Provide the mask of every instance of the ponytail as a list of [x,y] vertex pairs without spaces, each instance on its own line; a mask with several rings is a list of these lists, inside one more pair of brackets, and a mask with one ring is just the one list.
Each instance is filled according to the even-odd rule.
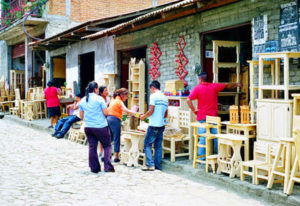
[[92,81],[93,82],[89,82],[88,87],[87,85],[85,93],[86,97],[86,102],[88,102],[89,97],[89,93],[95,92],[94,91],[97,87],[98,89],[98,84],[96,82]]

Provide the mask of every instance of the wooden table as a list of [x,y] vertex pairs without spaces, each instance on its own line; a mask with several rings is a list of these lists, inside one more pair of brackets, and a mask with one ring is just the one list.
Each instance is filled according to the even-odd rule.
[[138,159],[140,154],[139,143],[140,145],[141,141],[144,141],[145,136],[145,132],[131,131],[126,131],[122,132],[122,134],[123,138],[124,136],[125,144],[121,152],[121,163],[127,163],[127,166],[138,166]]
[[226,125],[226,133],[229,134],[242,135],[240,136],[246,137],[246,140],[244,142],[244,161],[249,161],[249,140],[253,138],[256,138],[256,124],[232,124],[228,121],[222,121],[224,122],[220,122],[224,125]]
[[[241,135],[227,134],[216,134],[217,138],[218,136],[219,145],[218,164],[218,168],[217,173],[220,174],[221,172],[230,174],[230,178],[241,175],[240,174],[240,163],[242,160],[240,150],[241,150],[242,142],[247,140],[247,138]],[[232,153],[228,149],[229,146],[232,147],[233,151],[232,157],[230,153]]]

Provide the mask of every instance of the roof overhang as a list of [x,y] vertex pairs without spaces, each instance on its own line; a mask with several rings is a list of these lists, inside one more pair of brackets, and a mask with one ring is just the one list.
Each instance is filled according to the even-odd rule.
[[133,19],[124,23],[119,24],[115,26],[98,32],[84,37],[81,39],[87,39],[94,40],[106,36],[115,35],[119,35],[139,30],[152,26],[156,25],[177,19],[197,13],[211,9],[219,7],[232,3],[240,1],[241,0],[184,0],[177,3],[167,6],[163,8],[146,14]]
[[[157,7],[153,7],[125,14],[104,18],[97,19],[88,21],[73,27],[43,40],[29,43],[33,50],[49,50],[49,51],[64,47],[74,43],[75,42],[82,41],[84,36],[88,36],[97,32],[102,31],[119,24],[133,19],[137,17],[162,8],[173,3],[168,3]],[[179,0],[175,2],[181,2]]]
[[[1,30],[0,33],[0,40],[4,40],[6,41],[8,45],[14,45],[25,41],[26,35],[24,32],[23,27],[23,19],[19,19],[18,21],[6,28]],[[45,33],[45,30],[48,23],[45,19],[33,17],[28,17],[25,23],[25,26],[26,30],[30,35],[35,36],[39,36]]]

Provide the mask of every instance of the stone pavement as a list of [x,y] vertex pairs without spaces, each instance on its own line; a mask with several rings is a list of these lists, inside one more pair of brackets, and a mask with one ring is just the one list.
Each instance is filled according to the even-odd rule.
[[71,142],[64,139],[58,140],[50,136],[48,133],[19,125],[5,119],[0,121],[0,205],[215,205],[263,205],[263,203],[234,194],[216,187],[194,182],[171,174],[167,174],[159,171],[151,172],[143,172],[139,169],[135,168],[129,168],[122,165],[115,165],[116,173],[103,173],[93,174],[89,172],[88,163],[88,149],[86,146]]

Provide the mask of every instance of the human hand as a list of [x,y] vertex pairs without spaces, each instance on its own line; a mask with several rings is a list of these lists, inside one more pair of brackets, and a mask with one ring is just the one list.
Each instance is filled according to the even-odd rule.
[[196,116],[198,112],[198,110],[195,110],[193,112]]
[[143,120],[141,121],[145,120],[146,116],[143,114],[141,114],[140,119],[141,120]]
[[241,83],[237,83],[237,87],[241,88],[242,86],[242,84]]

